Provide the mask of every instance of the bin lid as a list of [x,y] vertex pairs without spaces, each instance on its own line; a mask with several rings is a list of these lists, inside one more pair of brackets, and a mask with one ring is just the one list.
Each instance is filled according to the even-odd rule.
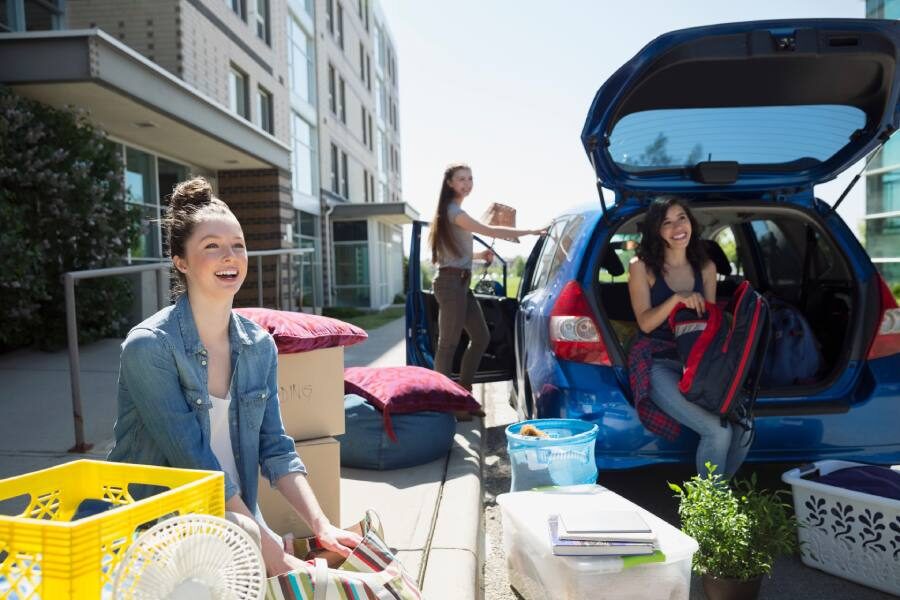
[[[698,548],[696,540],[649,512],[605,487],[597,485],[578,485],[561,487],[538,491],[511,492],[499,495],[497,501],[501,508],[505,528],[507,518],[515,530],[526,532],[532,543],[538,543],[546,555],[551,553],[547,521],[550,516],[564,511],[609,510],[636,510],[640,513],[657,536],[660,549],[665,556],[664,565],[689,559]],[[624,563],[620,556],[556,556],[571,570],[613,573],[622,571]]]

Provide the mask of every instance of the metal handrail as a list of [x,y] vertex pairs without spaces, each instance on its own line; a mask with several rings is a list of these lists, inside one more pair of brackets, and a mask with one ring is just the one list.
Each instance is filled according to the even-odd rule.
[[[80,361],[78,345],[78,333],[75,300],[75,284],[80,280],[132,274],[154,270],[157,271],[157,294],[158,310],[167,305],[167,284],[165,274],[171,267],[172,263],[168,260],[162,260],[156,263],[65,272],[62,276],[64,288],[69,364],[75,439],[75,444],[68,452],[84,453],[90,450],[94,445],[85,442],[80,380]],[[266,256],[299,255],[313,254],[314,248],[293,248],[291,249],[263,250],[247,252],[248,258],[256,257],[257,263],[258,298],[260,307],[263,303],[262,268],[262,258]],[[280,288],[281,280],[281,263],[279,259],[276,277],[276,286]],[[302,299],[303,289],[303,260],[300,264],[300,294]],[[288,288],[292,289],[292,270],[288,270]]]

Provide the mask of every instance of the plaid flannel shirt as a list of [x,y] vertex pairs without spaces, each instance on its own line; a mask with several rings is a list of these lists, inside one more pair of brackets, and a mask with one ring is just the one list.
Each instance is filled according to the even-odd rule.
[[675,343],[642,335],[633,345],[629,353],[628,363],[629,369],[629,380],[637,412],[640,420],[647,430],[670,441],[674,441],[679,436],[681,429],[680,423],[663,411],[650,398],[650,375],[653,359],[655,353],[675,348]]

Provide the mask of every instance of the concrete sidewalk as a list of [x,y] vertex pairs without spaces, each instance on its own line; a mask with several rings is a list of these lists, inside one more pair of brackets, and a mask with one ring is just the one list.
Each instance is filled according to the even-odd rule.
[[[359,519],[367,508],[374,508],[383,520],[387,543],[395,550],[410,574],[418,580],[426,598],[468,600],[482,597],[483,531],[481,503],[482,495],[483,425],[480,419],[458,424],[455,444],[446,457],[418,467],[388,471],[341,469],[341,513],[346,525]],[[116,417],[116,385],[120,341],[109,339],[80,348],[85,440],[95,445],[87,455],[66,453],[75,444],[67,354],[20,351],[0,355],[0,473],[0,479],[83,458],[103,459],[113,440],[112,428]],[[388,366],[405,364],[404,320],[400,319],[370,331],[368,341],[345,350],[345,366]],[[476,396],[484,405],[495,394],[505,393],[505,386],[476,386]]]

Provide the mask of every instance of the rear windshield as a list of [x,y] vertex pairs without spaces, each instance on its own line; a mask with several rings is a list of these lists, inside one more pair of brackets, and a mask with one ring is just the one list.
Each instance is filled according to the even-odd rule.
[[852,134],[865,126],[865,112],[855,107],[840,105],[804,105],[800,106],[771,106],[674,109],[652,110],[629,114],[616,123],[611,133],[609,151],[614,161],[625,171],[634,172],[691,166],[701,161],[736,161],[743,165],[772,165],[784,170],[802,170],[830,158],[849,142]]

